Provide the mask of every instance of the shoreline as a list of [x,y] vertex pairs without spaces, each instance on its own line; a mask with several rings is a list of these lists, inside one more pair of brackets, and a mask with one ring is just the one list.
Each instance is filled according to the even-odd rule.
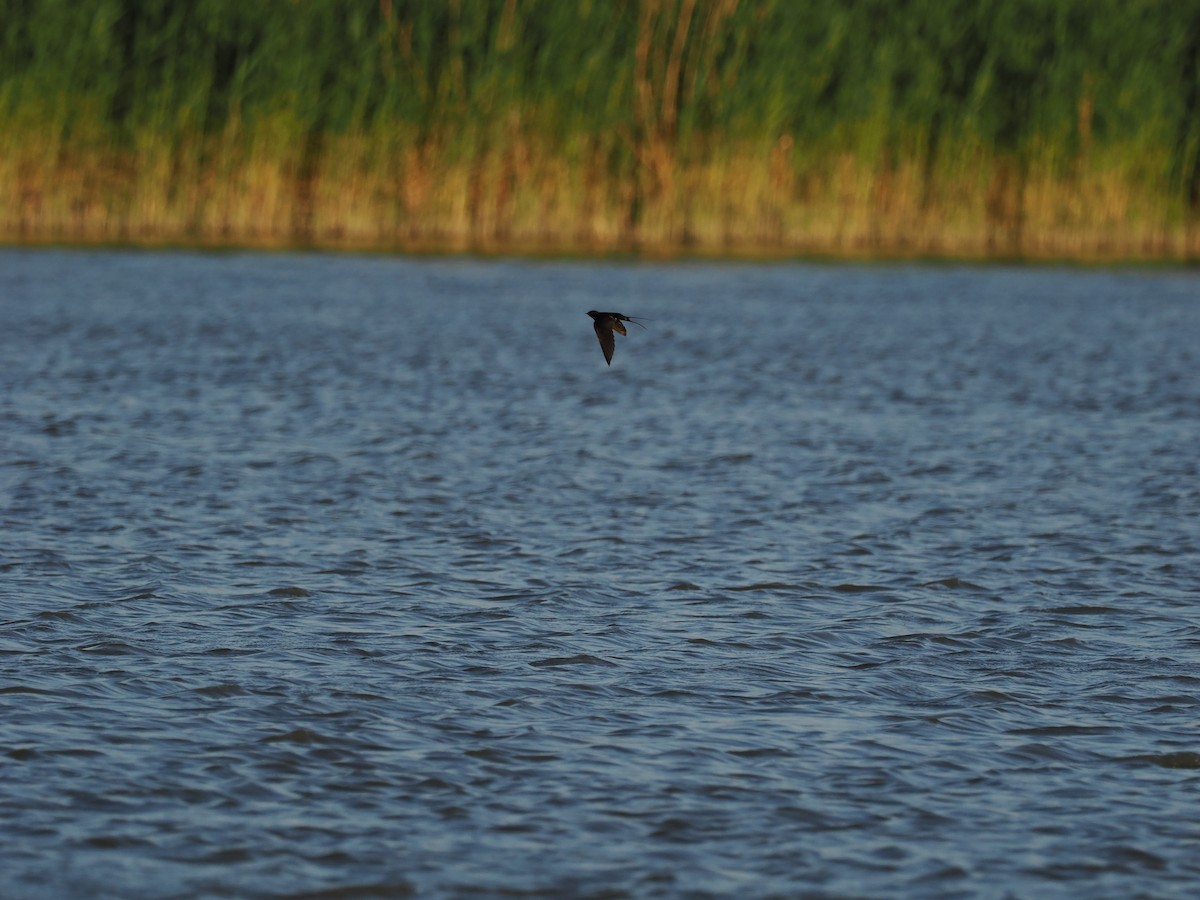
[[643,263],[784,264],[788,263],[884,265],[889,264],[992,266],[1058,266],[1088,268],[1157,268],[1200,269],[1200,253],[1178,254],[1101,251],[1068,254],[1049,251],[1036,253],[940,252],[924,248],[878,246],[873,248],[737,247],[724,249],[658,245],[647,247],[607,246],[584,247],[577,244],[479,243],[456,241],[413,241],[401,243],[325,241],[250,240],[185,240],[174,237],[152,237],[135,240],[81,238],[76,236],[17,236],[0,233],[0,250],[37,250],[226,253],[333,254],[429,258],[519,259],[541,261],[637,262]]

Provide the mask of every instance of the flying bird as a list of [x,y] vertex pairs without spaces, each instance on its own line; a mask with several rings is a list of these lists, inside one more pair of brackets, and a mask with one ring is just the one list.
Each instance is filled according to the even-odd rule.
[[614,331],[623,335],[627,335],[627,331],[622,322],[630,322],[644,328],[636,319],[620,313],[610,312],[601,312],[593,310],[586,313],[593,319],[594,329],[606,360],[606,364],[611,365],[611,361],[615,347]]

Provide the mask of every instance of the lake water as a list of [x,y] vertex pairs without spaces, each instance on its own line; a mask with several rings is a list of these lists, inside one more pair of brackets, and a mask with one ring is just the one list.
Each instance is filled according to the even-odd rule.
[[[7,250],[0,254],[0,887],[3,897],[386,896],[1193,897],[1200,886],[1200,280],[1195,272],[895,266],[555,263],[353,257]],[[586,310],[641,315],[606,367]]]

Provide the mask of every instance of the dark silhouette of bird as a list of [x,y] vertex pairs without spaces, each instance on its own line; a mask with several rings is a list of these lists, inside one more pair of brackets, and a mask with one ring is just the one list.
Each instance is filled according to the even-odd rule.
[[640,327],[645,328],[641,323],[634,318],[620,313],[612,312],[601,312],[593,310],[586,313],[593,319],[594,329],[606,360],[606,364],[611,365],[611,361],[615,347],[614,331],[623,335],[627,335],[627,331],[622,322],[632,322]]

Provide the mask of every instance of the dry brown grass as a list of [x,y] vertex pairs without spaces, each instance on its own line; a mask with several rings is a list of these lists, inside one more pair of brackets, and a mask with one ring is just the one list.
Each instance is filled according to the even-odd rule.
[[516,132],[474,154],[455,153],[436,139],[421,144],[393,135],[346,135],[298,145],[290,122],[265,122],[250,136],[231,127],[217,138],[164,147],[149,134],[119,156],[78,142],[65,146],[51,134],[0,143],[0,240],[19,243],[60,242],[399,250],[595,254],[783,256],[799,255],[1194,261],[1200,257],[1200,229],[1187,215],[1138,185],[1137,173],[1093,158],[1087,171],[1057,172],[1054,165],[1015,161],[969,147],[931,167],[901,157],[868,166],[848,154],[809,158],[787,136],[771,144],[722,146],[685,155],[662,143],[639,147],[628,167],[613,172],[612,145],[590,138],[556,150]]

